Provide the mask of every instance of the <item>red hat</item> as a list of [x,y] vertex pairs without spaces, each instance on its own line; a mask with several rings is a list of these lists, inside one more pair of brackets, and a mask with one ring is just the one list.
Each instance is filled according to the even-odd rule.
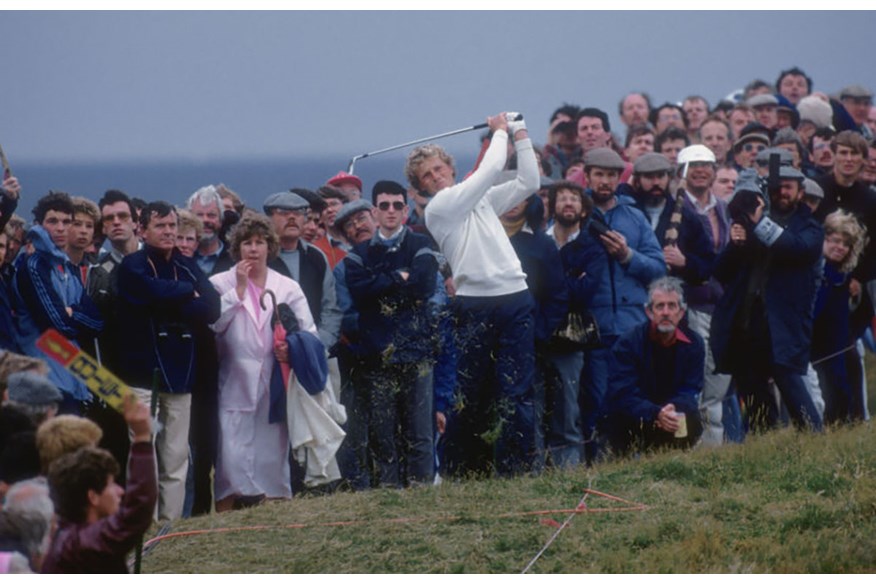
[[362,180],[356,176],[343,171],[341,171],[327,181],[327,184],[333,186],[338,186],[345,183],[353,183],[361,192],[363,185]]

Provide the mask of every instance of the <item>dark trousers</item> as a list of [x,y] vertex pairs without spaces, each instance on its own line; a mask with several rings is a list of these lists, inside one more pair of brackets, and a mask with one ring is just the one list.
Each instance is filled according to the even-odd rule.
[[730,348],[735,354],[734,380],[738,394],[746,410],[747,427],[752,430],[765,430],[778,425],[780,418],[779,406],[771,394],[769,388],[769,379],[773,378],[790,416],[796,427],[803,429],[808,427],[816,431],[822,431],[822,419],[816,408],[806,387],[801,374],[786,366],[774,362],[771,338],[765,319],[753,317],[750,331],[746,334],[736,331],[736,337]]
[[530,471],[535,454],[533,392],[534,352],[534,330],[533,301],[528,291],[497,297],[456,297],[454,304],[459,365],[455,406],[447,426],[444,455],[448,474],[454,476],[485,473],[494,468],[501,475],[506,476]]
[[614,335],[603,335],[601,347],[584,351],[584,366],[581,376],[580,406],[584,444],[584,450],[582,456],[588,464],[593,462],[598,456],[598,443],[596,439],[597,422],[604,413],[604,408],[607,391],[609,374],[609,366],[612,348],[618,337]]
[[211,476],[215,463],[218,440],[218,395],[214,392],[200,392],[196,390],[192,394],[192,408],[189,437],[192,460],[192,467],[190,471],[193,478],[193,499],[191,515],[196,516],[211,513],[213,501],[212,492],[212,480]]
[[685,413],[687,432],[687,437],[677,438],[672,434],[657,427],[653,420],[645,420],[620,414],[612,414],[601,418],[598,425],[599,429],[600,441],[605,443],[612,453],[618,456],[626,456],[632,453],[664,448],[691,448],[702,435],[703,427],[698,409],[686,410],[677,410]]

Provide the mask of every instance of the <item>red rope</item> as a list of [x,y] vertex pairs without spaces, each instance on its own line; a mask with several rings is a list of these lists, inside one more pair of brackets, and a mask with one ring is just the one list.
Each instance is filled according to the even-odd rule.
[[[428,521],[453,521],[461,519],[459,515],[445,517],[421,517],[395,518],[375,520],[359,520],[335,521],[316,523],[295,523],[283,525],[273,525],[243,526],[192,530],[167,534],[150,539],[143,545],[146,547],[161,541],[168,539],[218,533],[228,533],[277,529],[300,529],[322,527],[344,527],[379,522],[393,524],[401,524]],[[591,508],[581,504],[571,509],[558,509],[512,512],[492,515],[493,517],[503,519],[518,517],[539,516],[558,514],[577,514],[643,511],[648,509],[647,505],[633,502],[588,488],[583,492],[629,505],[624,507],[602,508]]]

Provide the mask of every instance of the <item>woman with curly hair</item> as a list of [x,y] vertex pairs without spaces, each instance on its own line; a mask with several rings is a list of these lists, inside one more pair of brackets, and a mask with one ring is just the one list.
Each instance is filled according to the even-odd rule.
[[221,296],[221,317],[211,326],[216,333],[219,363],[219,422],[220,434],[216,465],[215,489],[216,511],[223,511],[257,502],[265,498],[291,498],[288,433],[285,423],[269,423],[270,399],[270,383],[274,359],[288,363],[288,351],[274,349],[270,302],[266,302],[267,310],[261,307],[260,299],[265,291],[273,291],[277,303],[287,303],[296,316],[300,330],[317,333],[305,296],[296,282],[267,267],[267,262],[279,253],[279,240],[268,217],[253,213],[246,214],[231,232],[229,240],[230,253],[236,262],[234,268],[209,278]]
[[818,375],[825,403],[824,422],[829,423],[841,423],[864,418],[863,396],[854,391],[846,366],[846,353],[854,348],[854,340],[850,339],[850,303],[861,301],[851,296],[849,288],[852,273],[868,240],[866,230],[851,214],[839,210],[827,216],[824,225],[825,238],[823,247],[824,273],[816,298],[811,351],[811,358]]

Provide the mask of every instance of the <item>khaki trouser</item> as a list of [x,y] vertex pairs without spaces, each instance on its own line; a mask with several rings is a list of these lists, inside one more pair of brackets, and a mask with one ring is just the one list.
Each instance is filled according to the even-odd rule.
[[[191,410],[191,394],[179,394],[159,392],[158,399],[157,419],[158,423],[155,428],[154,448],[156,452],[159,493],[157,515],[160,521],[179,519],[182,515],[185,497],[185,490],[188,467],[190,414]],[[133,391],[143,403],[150,405],[152,390],[133,387]]]

